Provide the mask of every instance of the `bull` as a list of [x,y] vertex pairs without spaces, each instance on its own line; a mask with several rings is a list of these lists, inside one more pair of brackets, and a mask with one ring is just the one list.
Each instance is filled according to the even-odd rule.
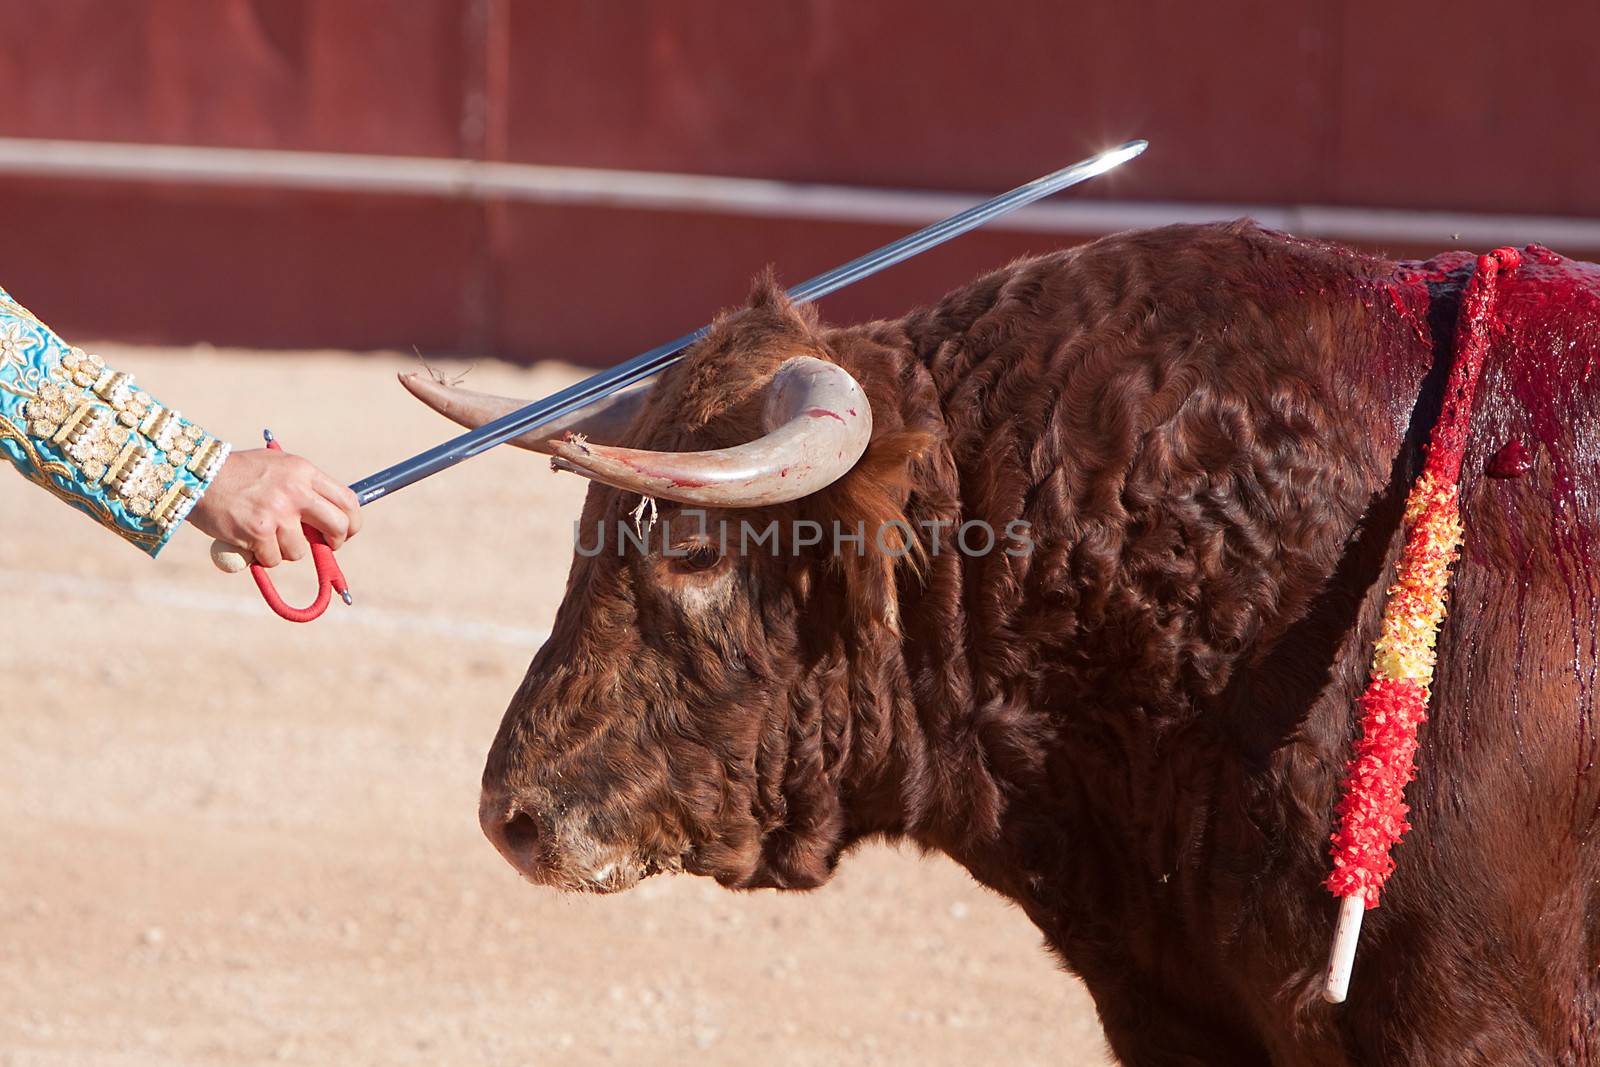
[[[1398,870],[1365,927],[1349,1002],[1334,1008],[1317,996],[1335,906],[1324,888],[1329,835],[1384,596],[1401,543],[1402,506],[1439,404],[1468,255],[1405,264],[1238,223],[1134,232],[1009,265],[898,319],[835,329],[790,304],[768,278],[655,385],[522,444],[593,480],[579,530],[663,531],[614,551],[578,551],[554,629],[512,700],[487,759],[479,817],[492,844],[535,884],[613,893],[659,871],[691,871],[732,887],[818,887],[858,842],[895,838],[945,853],[1024,910],[1092,995],[1113,1052],[1128,1065],[1411,1065],[1579,1063],[1600,1052],[1597,653],[1596,502],[1600,481],[1600,268],[1535,248],[1502,285],[1461,488],[1465,530]],[[409,378],[411,391],[456,421],[475,426],[522,403]],[[777,521],[778,551],[741,551],[707,530]],[[968,523],[1027,533],[985,553],[951,549],[949,534]],[[806,524],[894,533],[821,546],[790,532]]]

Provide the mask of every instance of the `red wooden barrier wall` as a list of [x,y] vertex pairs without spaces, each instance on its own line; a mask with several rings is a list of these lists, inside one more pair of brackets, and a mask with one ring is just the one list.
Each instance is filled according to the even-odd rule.
[[[508,0],[55,0],[0,0],[0,136],[447,156],[980,192],[997,191],[1128,136],[1149,136],[1151,153],[1081,195],[1111,199],[1333,204],[1600,217],[1600,140],[1591,128],[1600,70],[1589,54],[1600,35],[1600,5],[1540,5],[1537,15],[1491,0],[1421,6],[1354,0],[956,4],[919,0],[809,0],[779,4],[537,3]],[[64,329],[82,336],[273,345],[410,346],[609,361],[679,332],[740,297],[751,273],[770,260],[795,281],[898,233],[903,227],[536,204],[485,204],[435,197],[95,182],[0,176],[0,282]],[[829,302],[836,319],[895,311],[1013,255],[1072,237],[981,233]]]

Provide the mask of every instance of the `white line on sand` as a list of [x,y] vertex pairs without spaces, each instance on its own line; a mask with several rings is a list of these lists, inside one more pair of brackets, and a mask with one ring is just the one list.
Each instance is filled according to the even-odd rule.
[[[22,571],[0,568],[0,595],[56,596],[82,602],[155,604],[196,612],[245,617],[279,623],[249,585],[250,595],[209,591],[170,582],[132,582],[60,573]],[[548,639],[548,632],[497,623],[422,613],[362,606],[350,608],[335,602],[324,618],[311,625],[362,628],[453,639],[469,643],[492,643],[521,648],[531,653]]]

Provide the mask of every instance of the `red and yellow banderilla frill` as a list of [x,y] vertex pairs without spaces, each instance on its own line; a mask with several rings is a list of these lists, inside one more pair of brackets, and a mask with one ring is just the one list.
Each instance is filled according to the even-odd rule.
[[1325,884],[1342,901],[1323,990],[1326,1000],[1337,1003],[1345,1000],[1364,909],[1378,906],[1380,889],[1395,867],[1390,851],[1409,827],[1403,789],[1414,776],[1418,729],[1427,716],[1438,634],[1446,612],[1450,574],[1463,540],[1459,504],[1459,478],[1476,384],[1483,365],[1498,272],[1519,265],[1520,255],[1504,247],[1480,258],[1464,293],[1457,330],[1457,350],[1439,419],[1431,435],[1424,471],[1408,496],[1404,519],[1406,537],[1394,585],[1389,588],[1368,686],[1358,701],[1362,732],[1347,768],[1343,796],[1336,809],[1341,823],[1332,838],[1333,870]]

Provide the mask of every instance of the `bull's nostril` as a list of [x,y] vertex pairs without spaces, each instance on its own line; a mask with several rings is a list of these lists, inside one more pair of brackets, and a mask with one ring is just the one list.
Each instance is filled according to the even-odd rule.
[[534,801],[529,798],[510,796],[503,793],[486,791],[480,804],[479,816],[481,826],[487,838],[510,864],[525,876],[536,881],[546,876],[547,827],[543,826]]
[[540,837],[538,825],[535,819],[524,811],[516,811],[505,823],[502,830],[506,844],[513,853],[526,855],[534,851]]

